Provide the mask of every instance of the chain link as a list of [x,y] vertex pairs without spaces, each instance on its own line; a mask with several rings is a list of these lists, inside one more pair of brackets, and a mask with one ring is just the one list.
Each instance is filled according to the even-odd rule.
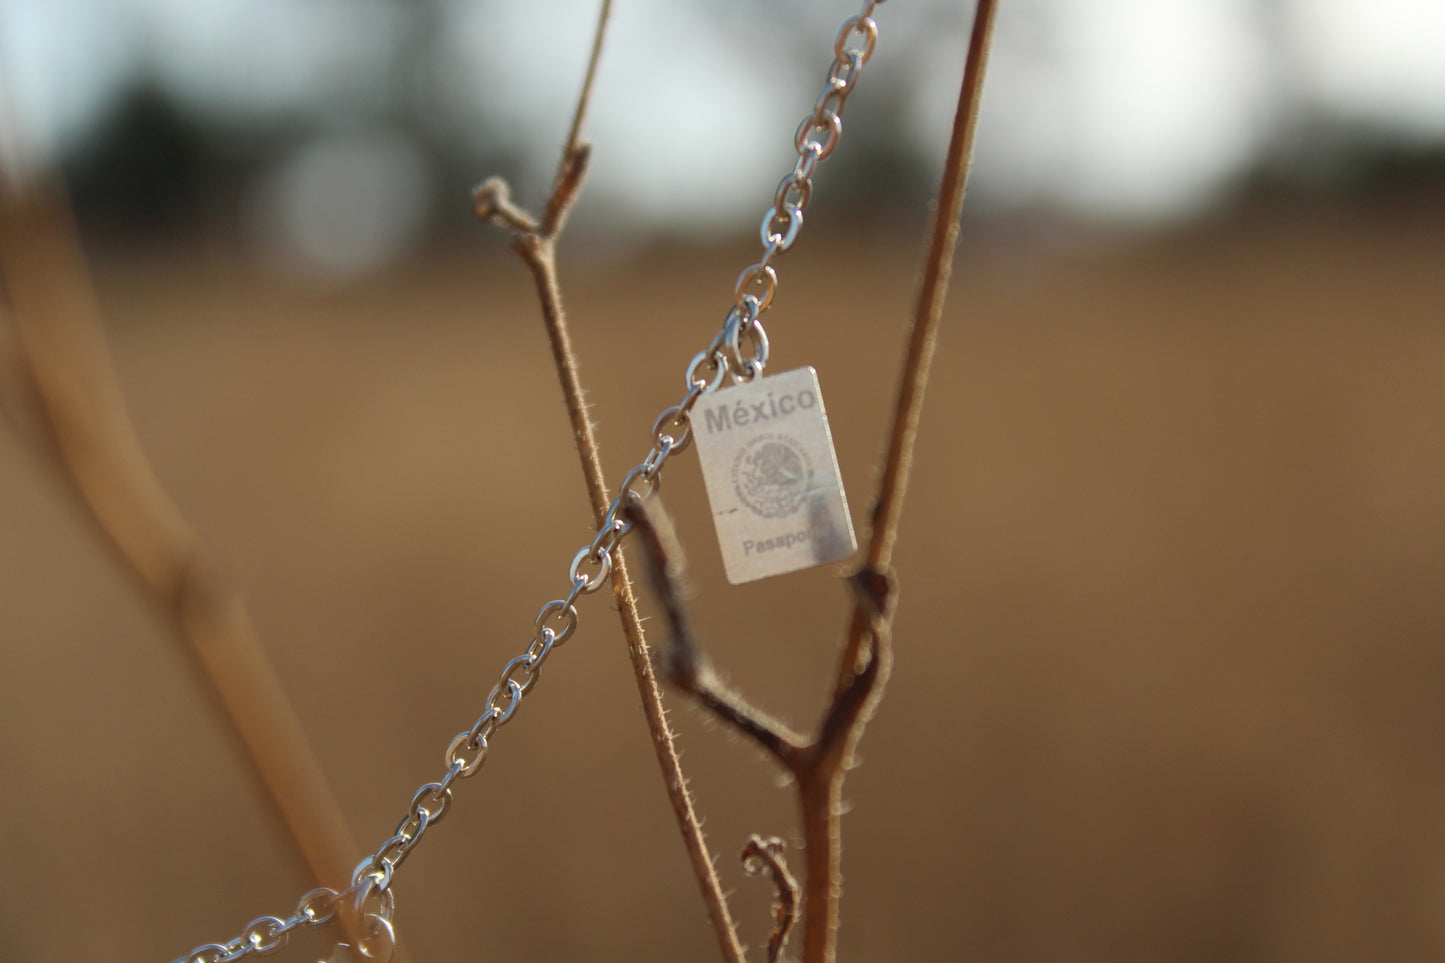
[[291,932],[299,928],[327,926],[335,916],[341,895],[328,888],[319,888],[308,893],[300,899],[294,912],[284,919],[268,916],[259,918],[248,924],[237,937],[225,944],[208,944],[197,948],[177,963],[229,963],[249,955],[266,956],[278,951],[285,945]]
[[[822,92],[795,132],[794,146],[799,156],[794,168],[779,183],[770,206],[761,219],[759,233],[764,252],[758,261],[743,270],[734,287],[734,307],[724,326],[728,362],[735,381],[747,383],[760,375],[767,361],[767,340],[759,317],[773,302],[779,282],[773,260],[790,249],[798,238],[813,191],[812,178],[819,163],[834,151],[842,135],[842,114],[863,67],[873,53],[879,31],[872,15],[880,0],[867,0],[860,14],[844,21],[834,42],[834,61],[828,70]],[[754,351],[746,357],[741,351],[743,342],[750,342]]]
[[793,139],[800,159],[780,183],[759,227],[764,256],[741,273],[734,289],[734,303],[710,345],[691,360],[685,372],[685,392],[679,403],[662,411],[652,427],[653,447],[624,478],[593,540],[576,553],[569,568],[570,589],[564,598],[547,602],[536,617],[527,649],[506,664],[484,703],[484,711],[471,728],[453,738],[443,754],[444,777],[419,788],[393,834],[357,866],[350,888],[339,892],[324,887],[305,894],[290,917],[259,917],[228,943],[201,946],[175,963],[231,963],[249,955],[266,956],[283,948],[293,930],[331,924],[343,899],[353,900],[364,928],[359,954],[366,959],[388,959],[395,939],[392,927],[392,877],[429,829],[442,821],[450,809],[455,782],[475,775],[486,762],[495,733],[511,720],[540,677],[540,668],[554,649],[563,645],[578,628],[577,599],[600,589],[611,577],[614,551],[632,526],[620,514],[630,500],[644,501],[658,490],[663,463],[692,443],[690,413],[701,398],[719,389],[728,373],[739,383],[761,376],[768,360],[769,342],[760,319],[773,300],[779,279],[771,262],[796,242],[813,189],[812,178],[819,162],[833,152],[842,133],[842,112],[877,41],[877,25],[871,15],[881,0],[867,0],[860,15],[845,20],[834,43],[835,58],[812,112],[804,118]]

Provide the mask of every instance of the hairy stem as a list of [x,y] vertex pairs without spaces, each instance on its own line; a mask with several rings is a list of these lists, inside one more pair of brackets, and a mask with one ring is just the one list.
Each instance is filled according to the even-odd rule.
[[[937,333],[948,288],[992,34],[997,0],[979,0],[940,189],[938,194],[923,277],[911,325],[907,353],[902,370],[885,460],[872,512],[871,528],[864,563],[870,569],[887,570],[891,559],[908,482],[929,372],[935,351]],[[838,671],[837,690],[843,688],[855,670],[866,626],[866,614],[856,606],[847,643]]]
[[835,953],[841,883],[839,868],[841,860],[841,824],[837,814],[841,806],[841,779],[820,778],[817,774],[810,774],[798,782],[798,800],[804,840],[805,884],[803,931],[805,961],[818,958],[819,953],[826,952],[830,961]]
[[951,270],[998,0],[978,0],[947,156],[930,234],[930,242],[905,359],[861,577],[875,584],[854,583],[857,598],[836,678],[834,700],[813,750],[819,753],[819,768],[798,776],[805,839],[808,846],[803,963],[834,963],[840,883],[842,785],[856,746],[879,699],[891,667],[890,623],[893,595],[887,573],[896,539],[926,387]]
[[650,509],[641,502],[627,505],[625,514],[643,548],[655,594],[662,607],[669,629],[667,640],[657,658],[665,680],[694,699],[724,725],[751,739],[786,768],[792,769],[802,748],[802,738],[752,704],[718,677],[692,631],[685,610],[680,587],[682,558],[666,511]]
[[[557,274],[555,244],[584,178],[589,150],[580,138],[611,10],[611,0],[602,0],[591,55],[553,188],[544,205],[545,214],[539,221],[514,205],[504,183],[494,178],[480,188],[475,199],[478,216],[502,223],[514,232],[514,248],[532,273],[553,357],[596,523],[600,527],[611,505],[593,425],[587,413],[578,364],[572,344]],[[612,573],[613,590],[645,716],[667,792],[724,959],[729,963],[744,963],[744,953],[694,807],[661,698],[624,553],[619,545],[613,552]]]
[[[674,735],[666,717],[625,556],[620,545],[613,550],[612,577],[613,590],[645,716],[672,807],[724,958],[731,963],[744,963],[744,954],[679,761]],[[553,239],[521,234],[514,245],[533,275],[551,348],[589,495],[595,524],[601,525],[611,504],[593,427],[583,400],[579,366],[573,350],[556,274]]]
[[581,172],[574,169],[573,159],[582,146],[581,133],[588,109],[598,70],[606,29],[612,13],[612,0],[601,0],[589,60],[559,163],[554,189],[546,204],[546,215],[543,222],[543,233],[553,237],[560,232],[564,218],[581,180]]
[[892,668],[891,637],[888,630],[889,608],[893,594],[891,579],[880,573],[865,569],[850,579],[859,607],[868,613],[867,660],[835,696],[796,773],[807,860],[804,942],[804,963],[831,963],[835,958],[841,891],[842,801],[843,785],[865,726],[881,698]]
[[798,884],[786,865],[784,843],[777,837],[766,839],[753,834],[742,853],[742,860],[746,873],[755,876],[768,875],[773,882],[775,897],[773,907],[774,927],[770,935],[767,950],[767,963],[778,963],[796,918],[799,896]]

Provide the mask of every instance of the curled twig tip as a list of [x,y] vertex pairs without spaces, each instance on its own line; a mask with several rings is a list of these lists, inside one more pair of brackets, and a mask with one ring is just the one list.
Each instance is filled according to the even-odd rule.
[[479,218],[489,219],[495,215],[498,205],[510,201],[510,188],[506,181],[499,177],[491,177],[473,189],[474,212]]
[[796,879],[788,869],[785,858],[785,846],[781,839],[774,837],[765,839],[758,835],[752,835],[742,852],[741,857],[744,872],[753,877],[769,876],[774,884],[775,895],[772,909],[775,926],[769,938],[767,956],[768,963],[778,963],[788,936],[797,918],[799,899],[799,887]]
[[513,202],[510,186],[503,178],[493,176],[473,190],[473,207],[475,215],[483,220],[500,222],[522,233],[534,233],[540,228],[533,216]]

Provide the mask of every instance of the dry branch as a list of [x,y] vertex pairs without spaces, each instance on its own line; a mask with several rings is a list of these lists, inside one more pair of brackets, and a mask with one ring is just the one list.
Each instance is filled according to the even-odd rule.
[[[837,907],[841,886],[837,870],[841,849],[842,785],[857,743],[879,697],[890,668],[889,632],[894,594],[888,576],[922,408],[955,250],[998,0],[978,0],[952,130],[934,215],[925,269],[913,318],[885,460],[875,501],[863,568],[854,579],[855,606],[836,677],[834,705],[819,739],[836,755],[824,782],[803,789],[805,833],[809,849],[808,889],[805,898],[805,963],[830,963],[835,957]],[[826,817],[826,827],[809,827],[809,809]],[[829,859],[814,849],[825,845]],[[834,720],[835,714],[845,712],[852,717]]]
[[[909,477],[921,413],[952,267],[992,35],[997,0],[978,0],[949,146],[931,228],[925,269],[913,318],[882,472],[871,514],[871,528],[864,563],[870,569],[887,570],[891,561]],[[854,671],[866,625],[866,613],[857,606],[838,673],[837,688],[843,688]]]
[[[652,584],[671,632],[658,658],[669,681],[728,728],[754,741],[790,773],[799,801],[804,838],[808,892],[817,894],[804,919],[830,919],[823,911],[836,911],[841,840],[837,818],[841,810],[842,778],[866,716],[887,678],[891,658],[888,618],[893,585],[887,575],[866,569],[848,579],[860,604],[868,612],[867,661],[826,709],[815,738],[808,742],[751,704],[743,695],[721,684],[689,625],[680,587],[682,556],[665,511],[636,503],[627,507],[627,516],[644,549]],[[805,960],[813,946],[828,946],[804,941]]]
[[753,705],[739,693],[726,686],[713,670],[691,629],[682,600],[681,582],[682,556],[666,511],[649,509],[642,503],[631,503],[624,512],[644,550],[652,585],[669,627],[669,636],[655,658],[666,681],[695,699],[699,705],[728,727],[749,738],[786,768],[795,770],[804,739]]
[[15,336],[15,363],[7,373],[19,380],[14,393],[30,410],[15,415],[128,570],[175,625],[230,728],[239,739],[252,774],[263,787],[309,875],[321,886],[347,882],[360,854],[342,812],[262,646],[241,597],[208,560],[198,537],[161,485],[135,435],[106,348],[81,251],[59,189],[36,184],[22,193],[0,188],[0,270]]
[[[544,215],[538,219],[514,203],[505,180],[490,178],[475,192],[476,215],[512,230],[512,247],[531,271],[597,527],[602,525],[611,504],[594,430],[584,402],[579,365],[572,345],[557,274],[556,243],[585,175],[590,148],[580,140],[611,9],[611,0],[602,0],[591,55],[553,187],[544,204]],[[626,561],[619,545],[613,552],[612,575],[613,590],[645,716],[667,792],[724,959],[730,963],[744,963],[744,954],[688,788],[652,665]]]
[[891,622],[896,591],[888,566],[892,555],[956,239],[997,0],[981,0],[977,8],[919,296],[914,316],[863,566],[849,579],[854,601],[852,621],[839,665],[832,699],[811,741],[804,743],[718,681],[689,626],[680,594],[681,556],[664,515],[634,506],[630,516],[646,547],[654,586],[672,632],[662,660],[670,681],[726,725],[756,742],[791,773],[798,798],[805,845],[804,963],[831,963],[835,960],[840,878],[842,789],[857,744],[892,671]]

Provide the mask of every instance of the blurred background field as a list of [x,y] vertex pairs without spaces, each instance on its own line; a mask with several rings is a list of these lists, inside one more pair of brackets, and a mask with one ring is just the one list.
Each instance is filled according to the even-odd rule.
[[[1445,122],[1420,37],[1437,13],[1399,2],[1350,27],[1346,6],[1095,3],[1005,3],[969,209],[897,561],[901,586],[895,677],[848,786],[842,944],[846,961],[1332,961],[1437,959],[1445,952],[1445,186],[1440,159]],[[525,637],[538,606],[561,593],[590,516],[528,276],[493,229],[467,223],[466,185],[500,172],[531,202],[550,172],[589,27],[590,4],[534,12],[479,5],[297,6],[313,19],[289,47],[279,5],[220,3],[210,17],[161,4],[98,4],[84,29],[21,2],[0,9],[22,141],[50,140],[67,170],[122,386],[163,481],[246,592],[267,647],[363,846],[381,842]],[[41,460],[9,430],[0,435],[0,823],[0,960],[166,960],[291,905],[309,887],[168,626],[139,596]],[[679,395],[684,364],[715,331],[817,79],[840,11],[820,2],[723,21],[705,7],[622,4],[598,93],[597,166],[562,252],[562,277],[608,472],[615,479],[644,453],[652,418]],[[702,960],[716,955],[655,766],[615,617],[598,595],[487,763],[398,876],[397,927],[414,960]],[[866,74],[768,318],[776,368],[818,367],[856,522],[865,518],[966,28],[966,9],[888,4],[874,74]],[[812,571],[735,589],[724,582],[695,464],[671,463],[662,493],[688,551],[698,631],[739,686],[798,726],[821,707],[847,609],[834,571]],[[769,894],[732,857],[752,831],[793,836],[793,813],[768,764],[679,704],[672,716],[747,941],[764,942]],[[232,65],[201,40],[244,28],[270,40]],[[776,68],[730,78],[729,44],[759,44]],[[90,52],[101,94],[90,109],[63,69]],[[456,63],[441,89],[470,91],[474,101],[439,101],[424,66]],[[212,51],[211,87],[185,61]],[[129,24],[138,54],[101,28]]]

